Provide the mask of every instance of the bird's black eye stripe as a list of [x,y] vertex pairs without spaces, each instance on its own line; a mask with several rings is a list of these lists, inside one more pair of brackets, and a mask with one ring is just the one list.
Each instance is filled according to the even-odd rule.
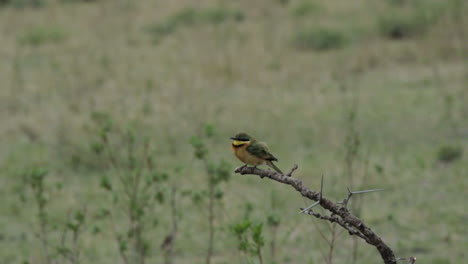
[[239,138],[233,137],[235,138],[231,138],[234,140],[241,141],[249,141],[249,139],[247,138],[241,138],[243,137]]

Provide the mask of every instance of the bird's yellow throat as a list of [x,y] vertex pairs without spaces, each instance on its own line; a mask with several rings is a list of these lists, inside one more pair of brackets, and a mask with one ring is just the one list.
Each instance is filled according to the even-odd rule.
[[250,141],[242,141],[234,140],[232,144],[235,146],[242,146],[242,145],[250,143]]

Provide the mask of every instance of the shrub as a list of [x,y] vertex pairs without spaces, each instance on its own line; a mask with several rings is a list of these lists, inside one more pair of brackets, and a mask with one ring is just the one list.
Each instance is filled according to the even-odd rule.
[[238,245],[237,247],[240,253],[246,253],[252,256],[257,256],[259,263],[263,263],[262,249],[265,244],[265,240],[263,234],[263,223],[254,224],[250,219],[246,219],[241,222],[231,226],[231,231],[236,237],[238,241]]
[[244,19],[244,15],[241,11],[221,8],[216,8],[212,9],[208,9],[200,11],[198,15],[200,21],[203,21],[208,23],[217,24],[224,22],[228,20],[238,21],[242,21]]
[[219,24],[229,20],[237,21],[238,22],[243,20],[245,16],[241,11],[237,10],[218,8],[199,10],[192,8],[185,8],[171,16],[165,21],[159,24],[153,25],[148,27],[147,30],[153,37],[153,41],[157,43],[162,39],[176,31],[179,27],[186,26],[203,23],[214,24]]
[[441,162],[449,163],[457,160],[461,158],[463,153],[463,149],[459,146],[442,146],[438,151],[437,155],[437,159]]
[[[144,263],[154,246],[153,241],[147,237],[147,233],[158,225],[165,215],[154,213],[158,208],[163,206],[169,191],[169,186],[168,182],[170,175],[156,166],[158,156],[153,144],[149,138],[136,133],[136,131],[144,130],[129,123],[123,126],[115,123],[108,113],[95,112],[91,115],[96,126],[93,126],[94,138],[90,143],[91,149],[96,155],[101,156],[100,160],[104,166],[110,166],[106,173],[102,175],[99,185],[108,196],[108,205],[100,209],[102,213],[102,219],[107,218],[113,226],[117,222],[115,215],[124,216],[127,224],[119,226],[118,230],[114,230],[114,237],[118,246],[119,255],[125,263]],[[135,261],[128,262],[128,258]]]
[[0,0],[0,5],[10,5],[17,8],[36,7],[34,8],[42,7],[46,5],[46,0]]
[[380,34],[387,38],[394,39],[403,39],[413,37],[422,34],[427,28],[427,24],[420,20],[412,16],[397,14],[393,14],[387,16],[381,17],[378,22],[378,26]]
[[71,2],[69,3],[78,2],[95,2],[98,0],[60,0],[63,2]]
[[292,12],[293,16],[300,17],[306,16],[310,14],[315,13],[321,9],[319,5],[317,3],[307,2],[300,2],[299,5],[292,9]]
[[47,43],[57,43],[63,41],[66,37],[65,31],[61,28],[54,26],[37,26],[25,32],[23,36],[19,38],[19,43],[27,45],[38,46]]
[[297,48],[302,49],[326,50],[340,48],[346,44],[347,40],[344,34],[338,31],[330,29],[322,28],[317,29],[305,30],[298,32],[294,39],[294,44]]
[[413,11],[409,12],[402,12],[405,10],[396,9],[378,18],[377,26],[379,31],[382,36],[392,39],[403,39],[420,36],[426,32],[437,20],[447,7],[433,4],[418,4],[413,7]]
[[289,2],[289,0],[276,0],[276,2],[282,5],[287,5]]
[[388,0],[386,1],[389,5],[396,6],[403,6],[409,2],[406,0]]
[[[207,187],[206,192],[208,200],[208,217],[207,221],[209,225],[209,231],[207,255],[207,263],[210,263],[213,253],[215,230],[215,208],[215,202],[221,201],[224,195],[224,193],[220,187],[221,183],[229,181],[230,175],[230,171],[231,165],[222,159],[218,164],[217,164],[208,157],[209,149],[207,146],[206,139],[212,138],[215,134],[215,127],[211,124],[203,124],[203,137],[194,136],[190,138],[189,142],[194,149],[194,156],[196,158],[204,163],[207,176]],[[197,200],[200,201],[202,197],[198,197]]]

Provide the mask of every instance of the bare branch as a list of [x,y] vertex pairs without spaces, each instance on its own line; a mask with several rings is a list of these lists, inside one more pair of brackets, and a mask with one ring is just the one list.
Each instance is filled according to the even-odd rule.
[[[281,174],[274,171],[264,170],[258,168],[245,166],[236,169],[235,172],[244,175],[249,174],[256,175],[262,178],[265,177],[278,182],[289,185],[299,192],[302,196],[314,201],[319,202],[320,206],[331,213],[331,216],[323,216],[337,221],[338,224],[355,235],[363,239],[369,244],[374,246],[379,252],[385,264],[396,264],[397,262],[392,249],[384,243],[380,237],[376,234],[359,218],[351,214],[346,207],[333,202],[322,196],[320,192],[314,191],[305,186],[302,181],[291,176]],[[325,220],[332,221],[327,219]]]

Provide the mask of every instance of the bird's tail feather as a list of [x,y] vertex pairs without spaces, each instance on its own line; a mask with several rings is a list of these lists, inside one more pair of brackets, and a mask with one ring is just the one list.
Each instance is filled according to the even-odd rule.
[[283,172],[271,161],[267,161],[266,164],[267,165],[272,168],[276,171],[281,174],[283,174]]

